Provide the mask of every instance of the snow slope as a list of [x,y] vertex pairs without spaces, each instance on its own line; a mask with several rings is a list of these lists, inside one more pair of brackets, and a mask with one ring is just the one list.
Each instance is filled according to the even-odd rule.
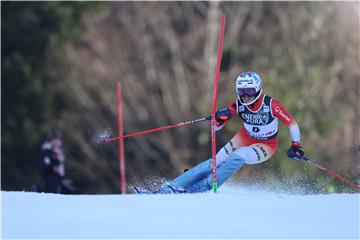
[[359,239],[359,194],[301,195],[294,195],[278,194],[261,191],[248,191],[224,187],[217,193],[170,195],[72,195],[43,194],[23,192],[2,192],[2,238],[142,238],[219,238],[254,239],[258,238],[287,239],[327,239],[331,238],[344,239]]

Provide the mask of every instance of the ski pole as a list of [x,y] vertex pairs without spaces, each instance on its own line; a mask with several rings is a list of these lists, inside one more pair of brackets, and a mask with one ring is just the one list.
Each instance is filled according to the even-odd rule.
[[[123,138],[133,137],[135,136],[144,135],[150,133],[164,130],[178,127],[183,126],[189,125],[197,123],[208,120],[211,120],[211,116],[206,116],[208,117],[204,117],[197,119],[188,121],[172,125],[169,125],[157,128],[147,130],[133,133],[129,134],[123,136]],[[115,137],[113,138],[108,138],[103,140],[102,142],[108,142],[118,140],[122,137]]]
[[360,190],[360,186],[357,185],[346,179],[342,177],[341,177],[328,169],[320,165],[314,161],[310,159],[305,156],[304,155],[303,160],[304,160],[314,166],[322,170],[331,175],[348,184],[351,186]]

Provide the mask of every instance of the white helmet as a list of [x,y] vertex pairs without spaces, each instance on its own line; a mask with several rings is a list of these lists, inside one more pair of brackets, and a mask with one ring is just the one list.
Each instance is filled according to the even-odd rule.
[[[237,78],[236,81],[236,92],[239,98],[241,103],[244,105],[249,105],[257,101],[257,100],[260,96],[262,91],[262,81],[260,77],[257,73],[249,71],[241,73]],[[252,101],[248,103],[244,103],[241,98],[246,95],[256,97]]]

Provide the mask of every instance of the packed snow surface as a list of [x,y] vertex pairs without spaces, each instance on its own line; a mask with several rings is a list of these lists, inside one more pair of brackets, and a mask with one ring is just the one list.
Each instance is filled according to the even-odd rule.
[[255,191],[242,190],[237,188],[222,187],[218,193],[163,195],[64,195],[21,192],[2,192],[2,238],[142,238],[219,238],[254,239],[258,238],[287,239],[331,239],[359,239],[359,194],[298,195],[293,195]]

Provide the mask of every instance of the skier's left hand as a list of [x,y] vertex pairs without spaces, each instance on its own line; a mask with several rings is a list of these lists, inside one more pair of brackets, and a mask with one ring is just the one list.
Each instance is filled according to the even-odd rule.
[[287,153],[288,157],[292,159],[293,160],[303,160],[304,152],[304,151],[299,142],[292,142],[292,144],[290,148],[288,149]]

